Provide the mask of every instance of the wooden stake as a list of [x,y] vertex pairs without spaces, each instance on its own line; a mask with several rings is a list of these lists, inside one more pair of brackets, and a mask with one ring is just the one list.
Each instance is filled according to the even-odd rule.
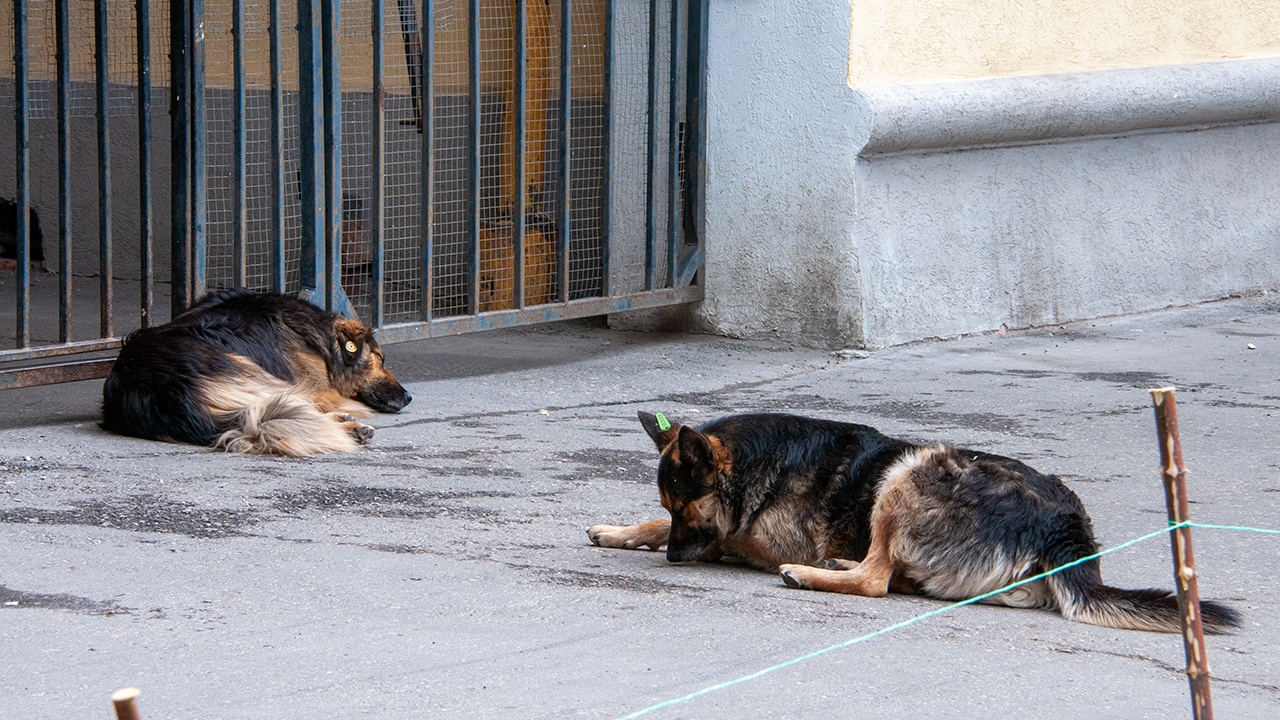
[[112,694],[111,699],[115,709],[117,720],[140,720],[140,714],[137,705],[136,700],[140,693],[139,688],[124,688]]
[[[1210,687],[1210,673],[1205,648],[1190,527],[1180,527],[1170,532],[1175,575],[1178,605],[1181,618],[1194,720],[1213,720]],[[1180,444],[1174,387],[1150,389],[1153,398],[1161,459],[1160,467],[1164,484],[1168,517],[1171,525],[1189,520],[1185,467]]]

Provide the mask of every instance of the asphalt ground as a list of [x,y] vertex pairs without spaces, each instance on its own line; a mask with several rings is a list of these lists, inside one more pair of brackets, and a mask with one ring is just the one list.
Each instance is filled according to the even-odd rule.
[[[304,459],[241,456],[107,435],[96,424],[101,382],[0,392],[0,718],[109,718],[111,691],[137,685],[143,718],[615,718],[746,676],[945,606],[919,597],[858,598],[788,589],[774,575],[731,564],[669,565],[662,554],[590,546],[583,529],[594,523],[627,523],[661,517],[654,481],[656,454],[634,416],[642,408],[690,423],[742,411],[787,411],[872,424],[893,435],[991,449],[1060,475],[1086,502],[1104,548],[1162,528],[1166,523],[1149,386],[1176,386],[1194,521],[1280,530],[1280,300],[1271,295],[1058,327],[843,354],[702,336],[627,334],[580,322],[387,347],[388,362],[416,398],[402,414],[377,416],[374,442],[357,452]],[[1181,638],[1080,625],[1048,612],[973,605],[648,713],[651,718],[885,717],[1190,718]],[[1201,596],[1227,601],[1245,614],[1240,632],[1208,639],[1215,709],[1222,718],[1280,717],[1279,536],[1240,531],[1195,530]],[[1104,578],[1121,587],[1172,587],[1169,542],[1159,537],[1103,558]]]

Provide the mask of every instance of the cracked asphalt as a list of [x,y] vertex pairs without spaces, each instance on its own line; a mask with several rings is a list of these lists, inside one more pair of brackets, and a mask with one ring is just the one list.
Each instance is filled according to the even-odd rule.
[[[143,718],[616,718],[795,658],[942,607],[923,597],[868,599],[789,590],[773,575],[730,564],[672,566],[657,552],[604,550],[587,544],[586,526],[659,518],[653,449],[634,416],[642,408],[693,424],[734,411],[786,411],[871,424],[898,436],[992,449],[1061,476],[1086,502],[1104,547],[1159,529],[1165,520],[1149,386],[1176,385],[1194,521],[1280,529],[1280,300],[1271,295],[1043,329],[844,354],[709,337],[621,333],[584,322],[388,346],[388,362],[416,398],[402,414],[377,416],[374,442],[358,452],[303,459],[240,456],[107,435],[96,424],[101,382],[3,392],[0,431],[0,717],[108,719],[112,690],[137,685]],[[1088,627],[1045,612],[969,606],[646,715],[655,718],[931,717],[1144,718],[1191,717],[1182,647],[1178,637]],[[1215,707],[1220,718],[1280,717],[1278,537],[1200,529],[1194,534],[1203,596],[1224,600],[1245,612],[1245,628],[1208,641]],[[1127,587],[1172,586],[1168,542],[1159,538],[1103,559],[1106,580]]]

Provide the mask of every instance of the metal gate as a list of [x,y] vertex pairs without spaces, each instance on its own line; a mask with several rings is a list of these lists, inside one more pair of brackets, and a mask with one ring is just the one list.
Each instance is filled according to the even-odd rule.
[[[149,0],[0,0],[0,228],[0,292],[13,297],[9,342],[0,332],[0,389],[104,376],[126,332],[169,319],[208,289],[241,286],[303,294],[317,304],[374,324],[383,343],[701,300],[701,190],[707,0],[299,0],[181,0],[150,11]],[[152,64],[153,49],[168,46],[169,63]],[[96,331],[83,327],[85,317],[97,316]]]

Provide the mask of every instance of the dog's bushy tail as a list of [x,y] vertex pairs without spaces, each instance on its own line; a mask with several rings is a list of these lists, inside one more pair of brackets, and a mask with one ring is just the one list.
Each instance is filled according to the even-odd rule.
[[201,393],[219,428],[225,428],[214,444],[230,452],[298,456],[354,450],[359,444],[349,427],[340,420],[341,411],[326,413],[318,410],[310,399],[297,393],[296,389],[273,378],[260,377],[251,379],[231,377],[205,381]]
[[[1172,592],[1159,589],[1128,590],[1109,586],[1102,583],[1097,559],[1068,569],[1047,578],[1047,583],[1063,616],[1071,620],[1112,628],[1171,633],[1179,633],[1181,629],[1177,598]],[[1201,600],[1200,605],[1204,630],[1212,634],[1219,634],[1241,626],[1241,616],[1235,609],[1217,602]]]

